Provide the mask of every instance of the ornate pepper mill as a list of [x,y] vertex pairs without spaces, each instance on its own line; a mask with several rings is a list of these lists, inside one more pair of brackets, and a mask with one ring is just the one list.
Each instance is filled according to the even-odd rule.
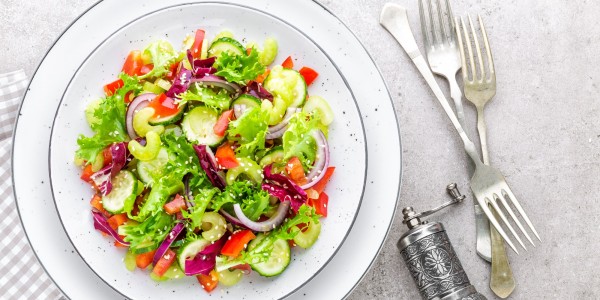
[[430,300],[487,300],[484,296],[478,293],[475,288],[470,282],[455,252],[442,224],[438,222],[421,221],[420,218],[430,215],[451,205],[461,203],[466,198],[458,190],[456,184],[453,183],[447,186],[447,192],[453,199],[431,210],[420,213],[416,213],[411,206],[403,209],[404,223],[410,229],[398,241],[397,246],[418,288],[423,299]]

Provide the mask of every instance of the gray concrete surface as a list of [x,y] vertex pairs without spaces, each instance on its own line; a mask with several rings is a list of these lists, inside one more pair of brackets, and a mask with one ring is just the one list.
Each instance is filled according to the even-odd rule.
[[[520,255],[509,253],[517,283],[512,299],[600,299],[600,259],[597,252],[600,247],[600,129],[600,1],[581,1],[453,0],[454,14],[482,14],[485,19],[497,71],[498,93],[486,110],[491,158],[492,163],[503,171],[514,191],[528,211],[544,241],[538,247]],[[444,188],[447,183],[457,181],[464,192],[468,191],[468,160],[460,149],[461,144],[439,106],[409,60],[396,43],[378,24],[378,14],[386,0],[351,0],[345,1],[323,0],[324,4],[336,14],[358,35],[380,67],[394,100],[402,132],[404,177],[399,209],[410,204],[421,211],[446,200]],[[95,0],[76,1],[70,0],[32,1],[1,0],[0,8],[0,73],[23,67],[30,75],[51,43],[74,18],[92,4]],[[397,217],[383,250],[375,263],[349,299],[417,299],[418,295],[394,244],[405,230]],[[476,256],[472,201],[470,197],[465,203],[432,218],[444,223],[473,284],[490,299],[494,298],[488,287],[490,266]],[[394,0],[409,8],[412,26],[420,42],[417,2],[413,0]],[[470,133],[475,134],[475,115],[472,106],[465,104]]]

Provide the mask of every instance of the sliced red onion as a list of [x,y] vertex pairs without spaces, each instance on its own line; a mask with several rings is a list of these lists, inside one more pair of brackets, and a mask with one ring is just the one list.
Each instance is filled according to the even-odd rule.
[[202,168],[213,185],[221,190],[224,190],[226,184],[224,178],[223,173],[219,170],[217,162],[215,157],[211,149],[206,145],[192,145],[199,159]]
[[133,117],[136,112],[148,106],[151,100],[155,98],[157,95],[153,93],[145,93],[136,97],[128,106],[126,117],[126,125],[128,134],[131,139],[135,139],[139,137],[138,136],[135,131],[133,127]]
[[213,67],[216,57],[212,57],[205,59],[194,59],[192,54],[190,50],[187,50],[187,57],[189,62],[192,67],[192,72],[195,78],[199,78],[215,73],[217,70]]
[[285,218],[290,207],[290,201],[284,201],[280,203],[280,204],[276,212],[272,217],[267,220],[260,222],[256,222],[249,219],[243,212],[241,208],[240,204],[236,203],[233,207],[237,217],[245,226],[251,230],[255,231],[264,232],[270,231],[274,229],[282,223]]
[[127,150],[127,146],[125,142],[121,142],[119,143],[114,143],[110,146],[110,150],[112,159],[111,163],[107,165],[97,172],[91,175],[90,179],[91,178],[98,187],[100,191],[103,196],[109,194],[112,189],[112,185],[111,178],[117,174],[125,165],[127,162],[128,151]]
[[285,132],[293,115],[302,110],[299,108],[288,108],[284,117],[282,121],[274,126],[270,126],[268,130],[268,134],[266,135],[266,139],[273,139],[281,137]]
[[195,275],[200,274],[208,275],[215,267],[216,263],[216,257],[220,251],[228,237],[227,233],[222,238],[215,242],[205,247],[203,250],[196,254],[194,258],[185,260],[185,268],[184,272],[187,276],[191,276]]
[[224,79],[220,77],[215,75],[210,74],[200,78],[198,78],[192,79],[191,83],[196,82],[201,85],[206,86],[213,86],[225,89],[226,90],[231,93],[237,93],[241,90],[240,86],[234,83],[229,82]]
[[228,222],[234,225],[244,228],[249,229],[238,219],[234,216],[233,216],[223,209],[222,208],[219,212]]
[[239,119],[248,109],[246,105],[244,104],[235,104],[234,107],[234,112],[236,119]]
[[153,258],[153,263],[155,266],[159,259],[165,255],[171,245],[184,229],[184,223],[182,222],[178,222],[173,228],[165,238],[158,248]]
[[125,246],[129,246],[129,243],[124,241],[113,228],[109,225],[106,217],[100,212],[96,211],[92,211],[93,218],[94,222],[94,228],[100,231],[110,235],[120,244]]
[[308,183],[300,187],[303,189],[307,189],[313,186],[322,179],[326,172],[325,172],[329,165],[330,156],[328,143],[326,138],[321,130],[316,130],[311,133],[315,139],[317,145],[317,149],[316,159],[312,169],[307,176]]
[[187,173],[184,177],[185,197],[184,197],[186,204],[187,207],[189,208],[193,206],[193,195],[190,187],[189,182],[191,178],[191,174]]

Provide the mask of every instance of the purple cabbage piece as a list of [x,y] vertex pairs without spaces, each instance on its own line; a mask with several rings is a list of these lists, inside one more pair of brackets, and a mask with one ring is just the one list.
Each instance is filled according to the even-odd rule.
[[91,178],[100,190],[101,194],[104,196],[108,194],[112,191],[112,183],[111,179],[124,167],[127,162],[128,152],[127,145],[124,141],[119,143],[115,143],[110,146],[110,149],[112,158],[112,162],[104,167],[96,173],[92,174],[90,178]]
[[262,189],[267,191],[271,195],[277,198],[282,202],[289,201],[294,212],[298,212],[299,208],[306,202],[308,198],[306,192],[299,186],[290,179],[280,174],[272,174],[272,165],[269,165],[264,168],[264,181],[261,186]]
[[212,184],[214,186],[218,188],[222,191],[225,189],[225,181],[221,173],[218,169],[214,155],[209,147],[205,145],[192,145],[199,159],[201,167],[204,170]]
[[129,243],[124,241],[113,228],[109,225],[106,217],[101,213],[97,211],[92,211],[93,218],[94,222],[94,228],[100,231],[110,235],[119,243],[125,246],[129,246]]
[[210,74],[214,74],[217,70],[213,66],[215,61],[215,57],[211,57],[206,59],[194,59],[190,50],[187,50],[187,57],[192,67],[192,73],[195,78],[201,78]]
[[171,245],[181,233],[182,232],[184,228],[184,223],[182,222],[178,222],[173,228],[165,238],[158,248],[153,258],[153,264],[156,265],[159,260],[167,251]]
[[272,101],[273,99],[273,95],[268,91],[259,83],[255,81],[251,81],[244,88],[243,86],[242,92],[260,99],[266,99]]
[[179,94],[185,93],[189,87],[191,83],[192,75],[192,71],[188,70],[184,68],[181,68],[180,72],[177,74],[171,87],[165,94],[171,98],[177,98]]
[[216,263],[216,258],[228,237],[226,233],[223,237],[215,242],[209,245],[197,254],[195,256],[193,259],[185,261],[185,268],[184,272],[187,276],[191,276],[195,275],[200,274],[208,275],[215,267]]

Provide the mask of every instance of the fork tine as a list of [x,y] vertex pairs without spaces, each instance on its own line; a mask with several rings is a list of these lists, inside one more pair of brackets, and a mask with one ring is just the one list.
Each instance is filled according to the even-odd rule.
[[523,248],[527,251],[527,249],[525,245],[510,223],[509,222],[506,216],[502,210],[501,210],[496,201],[500,196],[496,195],[498,194],[493,194],[491,204],[496,212],[500,217],[504,224],[509,230]]
[[492,212],[489,208],[487,204],[493,202],[486,199],[485,198],[481,199],[480,196],[476,196],[476,197],[481,208],[487,217],[489,221],[494,227],[502,237],[515,253],[519,254],[518,250],[517,249],[513,243],[499,223]]
[[526,231],[522,224],[517,217],[513,211],[509,206],[506,200],[504,199],[508,196],[505,194],[498,198],[499,199],[505,209],[509,214],[513,221],[516,223],[520,230],[534,247],[536,246],[532,240],[530,236]]
[[425,15],[423,4],[423,0],[419,0],[419,7],[420,17],[421,27],[422,33],[424,38],[425,46],[428,50],[431,46],[432,42],[428,28],[427,21]]
[[463,45],[462,36],[460,30],[460,25],[458,20],[460,19],[456,18],[454,20],[455,27],[456,37],[458,41],[458,45],[461,58],[461,72],[463,77],[463,81],[466,82],[468,81],[468,70],[466,64],[466,57],[465,50]]
[[468,30],[466,26],[463,18],[461,16],[461,24],[463,29],[465,40],[465,44],[466,44],[469,56],[469,60],[472,80],[475,80],[476,76],[475,71],[475,65],[474,61],[472,48]]
[[479,22],[483,37],[484,43],[485,48],[487,53],[488,65],[490,76],[495,77],[495,73],[493,60],[490,46],[489,45],[488,39],[484,24],[482,20],[481,15],[478,15]]
[[431,3],[434,0],[427,0],[428,5],[428,9],[430,24],[432,34],[435,46],[442,43],[440,35],[440,30],[436,30],[435,22],[433,14],[433,11]]
[[441,5],[441,0],[437,0],[436,2],[437,10],[438,23],[439,25],[440,33],[442,40],[443,43],[448,43],[449,45],[449,36],[448,32],[447,27],[443,19],[443,11]]
[[513,204],[517,209],[519,213],[523,218],[531,230],[535,235],[540,242],[542,241],[539,235],[525,212],[517,199],[514,195],[509,187],[507,186],[503,191],[507,194]]
[[[482,79],[485,77],[483,60],[477,36],[478,35],[473,25],[472,19],[471,19],[470,15],[468,15],[469,23],[475,46],[476,50],[477,58],[479,63],[480,79]],[[474,78],[476,78],[474,73]]]
[[452,10],[450,5],[449,0],[445,0],[446,7],[447,13],[447,20],[449,27],[450,31],[449,32],[450,40],[454,42],[456,39],[455,30],[456,32],[454,18]]

